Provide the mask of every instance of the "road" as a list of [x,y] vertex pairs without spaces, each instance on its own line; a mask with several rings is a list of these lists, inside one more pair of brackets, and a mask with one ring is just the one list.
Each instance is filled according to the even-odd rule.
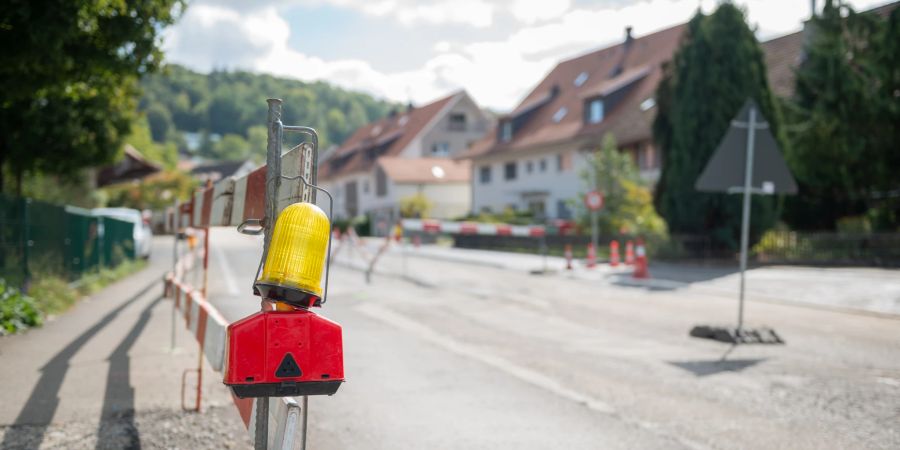
[[[525,269],[457,258],[415,256],[415,251],[389,251],[378,264],[371,284],[364,283],[362,254],[374,249],[339,249],[332,272],[330,297],[322,313],[344,325],[347,382],[335,396],[310,399],[310,449],[527,448],[900,448],[900,316],[832,309],[751,296],[747,308],[748,324],[773,326],[787,341],[787,346],[749,345],[736,348],[687,336],[694,323],[732,323],[735,315],[734,295],[717,289],[664,289],[574,277],[567,274],[531,275]],[[231,321],[257,309],[256,300],[247,294],[258,262],[260,240],[217,229],[213,235],[211,299]],[[796,281],[816,290],[818,279],[798,275]],[[890,272],[876,271],[875,279]]]

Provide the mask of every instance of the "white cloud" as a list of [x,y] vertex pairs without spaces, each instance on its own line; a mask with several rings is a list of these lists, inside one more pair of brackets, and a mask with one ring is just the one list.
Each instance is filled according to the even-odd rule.
[[[167,30],[165,45],[168,59],[204,71],[216,68],[238,68],[307,80],[323,80],[346,88],[364,91],[396,101],[426,102],[460,88],[466,88],[481,105],[501,110],[511,109],[557,62],[576,54],[621,41],[626,24],[639,36],[688,20],[698,7],[698,0],[646,0],[618,6],[572,9],[566,0],[558,7],[547,8],[550,2],[513,0],[509,12],[524,24],[504,39],[466,44],[455,36],[437,36],[432,56],[413,70],[387,73],[374,69],[370,62],[359,59],[336,58],[327,60],[302,53],[288,46],[291,28],[277,9],[292,0],[271,0],[247,9],[207,4],[193,4],[177,26]],[[327,1],[342,7],[353,8],[373,16],[389,16],[404,24],[466,22],[476,26],[490,26],[497,9],[483,0],[434,1],[427,4],[409,0],[295,0],[308,3]],[[750,0],[738,3],[747,7],[750,24],[759,26],[759,36],[767,38],[799,29],[809,12],[807,1]],[[851,3],[858,9],[870,8],[880,0],[859,0]],[[706,13],[716,6],[716,0],[704,0],[699,3]],[[404,58],[403,52],[398,50],[395,57]]]
[[570,9],[571,3],[569,0],[556,0],[552,1],[540,0],[514,0],[509,4],[509,9],[513,16],[522,23],[529,24],[556,19]]

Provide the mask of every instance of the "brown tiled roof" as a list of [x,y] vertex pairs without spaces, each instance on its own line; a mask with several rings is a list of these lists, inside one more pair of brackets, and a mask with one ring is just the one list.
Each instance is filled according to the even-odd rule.
[[371,170],[379,156],[396,156],[413,141],[439,113],[453,101],[466,94],[460,91],[423,106],[404,111],[368,124],[356,130],[339,148],[335,149],[329,158],[319,168],[318,176],[320,180],[327,180],[338,176]]
[[384,171],[387,176],[396,183],[439,183],[468,182],[470,178],[470,165],[468,161],[445,158],[414,158],[382,157],[376,162]]
[[801,62],[804,40],[804,33],[800,31],[773,39],[762,43],[761,46],[763,50],[770,88],[775,95],[781,97],[791,97],[794,91],[795,83],[795,71]]
[[[474,157],[490,153],[499,153],[578,138],[593,139],[611,131],[622,145],[650,138],[653,109],[644,113],[640,109],[641,102],[653,96],[662,70],[662,64],[672,58],[680,40],[685,25],[678,25],[633,40],[627,47],[625,42],[561,62],[526,96],[510,116],[514,116],[526,106],[546,100],[545,104],[537,108],[514,133],[511,142],[499,142],[495,133],[476,143],[465,153],[464,157]],[[597,124],[584,124],[585,100],[592,96],[609,94],[626,85],[632,85],[625,96],[604,112],[604,120]],[[574,81],[583,71],[589,76],[582,86],[575,86]],[[568,111],[559,122],[554,121],[554,115],[564,106]],[[545,99],[555,91],[553,99]]]

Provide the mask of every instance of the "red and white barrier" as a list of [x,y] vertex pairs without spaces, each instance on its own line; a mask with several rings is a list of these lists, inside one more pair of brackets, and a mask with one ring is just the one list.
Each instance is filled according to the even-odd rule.
[[546,232],[545,226],[535,225],[517,225],[486,223],[444,221],[428,219],[403,219],[401,223],[402,228],[406,231],[436,234],[486,235],[505,236],[536,237],[544,236]]
[[[262,166],[240,178],[225,178],[208,187],[198,189],[189,201],[177,205],[180,214],[175,214],[174,208],[167,210],[165,223],[167,232],[171,233],[187,227],[228,226],[236,226],[248,219],[259,219],[264,218],[266,166]],[[279,210],[291,204],[302,200],[302,182],[298,179],[284,179],[277,195]],[[303,151],[299,145],[283,155],[282,160],[283,175],[290,177],[298,175],[304,166]]]
[[[185,320],[185,324],[199,344],[200,348],[210,365],[216,372],[221,373],[224,366],[226,343],[226,331],[228,323],[215,307],[204,298],[201,292],[175,278],[171,272],[165,276],[165,295],[174,300],[174,306]],[[293,448],[294,442],[301,420],[300,405],[295,398],[268,398],[261,401],[269,401],[269,415],[268,448]],[[240,399],[232,396],[235,405],[250,436],[251,441],[255,441],[256,427],[255,419],[257,403],[253,398]]]

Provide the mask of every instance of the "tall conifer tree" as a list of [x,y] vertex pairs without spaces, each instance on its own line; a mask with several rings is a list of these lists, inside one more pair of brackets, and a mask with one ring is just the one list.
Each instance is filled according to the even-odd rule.
[[[688,24],[680,47],[666,71],[657,93],[659,110],[654,127],[654,136],[663,153],[663,171],[657,189],[657,207],[667,222],[672,233],[708,235],[718,247],[736,248],[741,218],[741,198],[736,195],[701,193],[694,188],[694,184],[730,125],[732,119],[749,97],[755,99],[775,136],[779,137],[779,115],[768,85],[762,51],[741,10],[731,3],[723,3],[709,17],[698,12]],[[753,196],[751,236],[757,236],[775,222],[775,200],[771,197]]]

